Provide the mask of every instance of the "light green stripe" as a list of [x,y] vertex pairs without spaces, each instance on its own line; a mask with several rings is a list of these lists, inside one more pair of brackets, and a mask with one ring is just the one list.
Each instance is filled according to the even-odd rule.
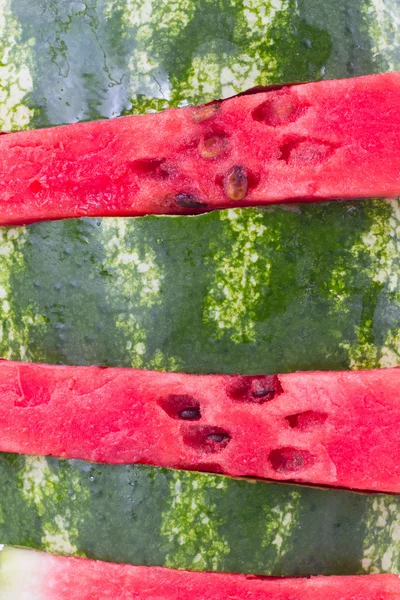
[[[269,251],[272,245],[279,237],[279,232],[268,226],[262,212],[229,210],[220,213],[224,226],[223,237],[233,240],[228,254],[225,247],[221,248],[217,241],[211,245],[211,249],[215,246],[212,257],[208,262],[212,265],[214,275],[206,294],[204,305],[204,321],[212,328],[214,337],[219,339],[228,333],[232,342],[241,343],[255,340],[255,324],[257,311],[261,298],[261,289],[268,284],[271,265],[269,258]],[[262,246],[263,241],[269,243]]]
[[[397,572],[400,561],[400,514],[397,506],[390,497],[379,496],[370,500],[365,523],[366,532],[366,536],[364,540],[364,549],[362,561],[362,568],[365,573]],[[388,548],[382,557],[382,548]]]
[[0,353],[2,357],[10,359],[14,357],[21,360],[29,360],[30,356],[27,349],[28,345],[29,329],[31,325],[40,323],[40,316],[33,314],[29,307],[25,308],[20,319],[14,309],[15,298],[12,289],[12,275],[25,270],[25,264],[23,252],[24,246],[29,236],[29,229],[21,227],[17,228],[0,228]]
[[187,476],[183,478],[180,472],[174,472],[169,485],[171,496],[170,507],[163,512],[162,519],[161,534],[177,548],[166,556],[166,566],[202,570],[210,570],[217,571],[221,569],[223,559],[230,551],[229,545],[219,531],[219,526],[223,523],[215,515],[216,504],[210,501],[210,488],[214,487],[217,493],[223,494],[228,486],[228,480],[210,475],[206,478]]
[[265,538],[262,544],[263,549],[271,545],[275,547],[276,553],[270,553],[274,558],[274,563],[277,565],[284,555],[293,550],[295,540],[293,533],[301,522],[301,495],[297,492],[293,492],[288,495],[288,501],[284,504],[281,503],[273,507],[267,506],[265,510],[265,520],[264,525],[266,533]]
[[[359,240],[353,245],[352,254],[357,264],[366,264],[365,273],[383,290],[393,294],[399,294],[400,284],[400,208],[398,200],[390,200],[385,203],[376,204],[374,208],[374,218],[370,230]],[[400,352],[400,333],[397,321],[396,326],[386,332],[384,343],[380,347],[370,339],[370,335],[373,321],[361,322],[357,329],[358,341],[357,345],[342,344],[348,351],[350,362],[350,368],[355,369],[382,367],[394,367],[399,364]],[[345,304],[346,294],[345,285],[341,277],[340,267],[333,272],[332,281],[332,291],[336,298],[334,310],[338,311],[342,304],[342,310],[346,311]]]
[[372,42],[372,54],[382,71],[395,71],[399,69],[400,53],[400,13],[398,0],[368,0],[364,5],[364,9],[366,17],[366,21],[369,25],[369,31]]
[[[165,276],[159,263],[154,248],[154,240],[146,244],[140,234],[136,240],[134,224],[127,219],[109,218],[102,221],[105,257],[104,262],[104,269],[114,276],[110,302],[120,304],[125,308],[124,312],[116,315],[116,327],[120,330],[126,345],[126,350],[131,358],[131,366],[137,368],[143,367],[156,369],[165,366],[165,358],[161,350],[157,349],[150,358],[143,359],[147,352],[147,337],[150,332],[148,324],[143,324],[142,319],[147,316],[153,307],[161,304],[162,298],[160,292]],[[177,362],[171,358],[169,367],[173,370],[177,370]]]
[[78,548],[72,541],[72,537],[78,538],[79,534],[79,509],[74,515],[72,510],[60,503],[56,514],[49,515],[48,508],[49,500],[57,505],[60,498],[66,493],[71,499],[74,494],[79,494],[79,503],[83,502],[89,497],[87,490],[81,485],[79,474],[72,474],[68,479],[68,490],[63,489],[66,483],[56,473],[52,471],[45,457],[31,456],[25,456],[25,467],[18,474],[20,481],[22,495],[28,503],[34,505],[38,515],[42,518],[41,525],[43,533],[41,541],[43,549],[50,552],[75,555],[79,554]]
[[12,12],[12,0],[1,0],[0,5],[0,130],[9,131],[18,130],[27,128],[34,111],[29,108],[25,102],[26,95],[33,87],[30,65],[32,58],[32,40],[22,41],[21,36],[21,28]]

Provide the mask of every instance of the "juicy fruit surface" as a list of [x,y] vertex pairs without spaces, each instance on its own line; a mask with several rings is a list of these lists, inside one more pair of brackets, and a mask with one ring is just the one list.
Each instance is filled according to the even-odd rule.
[[290,87],[264,93],[243,96],[201,107],[167,111],[157,114],[22,133],[0,137],[0,224],[14,224],[54,218],[83,216],[132,215],[195,212],[234,206],[254,205],[283,200],[364,197],[392,197],[400,195],[398,176],[400,164],[397,148],[400,125],[400,72],[339,81],[329,81]]
[[0,128],[5,131],[116,116],[129,112],[143,112],[186,103],[197,104],[217,98],[228,97],[256,85],[352,76],[394,70],[400,67],[400,39],[396,26],[400,10],[396,0],[338,0],[333,4],[311,0],[241,1],[188,0],[177,2],[161,0],[98,0],[90,2],[55,2],[51,0],[2,0],[0,9],[1,67]]
[[92,367],[66,367],[4,362],[0,363],[0,451],[47,455],[110,463],[143,463],[176,468],[227,473],[231,475],[297,480],[353,488],[400,492],[400,451],[398,441],[398,424],[400,420],[400,369],[392,369],[346,373],[300,373],[278,376],[200,376],[122,369],[108,369]]
[[215,571],[287,576],[377,573],[398,573],[400,566],[399,514],[400,496],[385,494],[364,494],[250,480],[231,479],[224,476],[164,469],[140,465],[108,465],[79,461],[2,453],[0,457],[0,476],[2,482],[0,536],[2,543],[115,562],[186,569],[197,571]]
[[160,217],[85,219],[41,223],[19,228],[0,228],[0,315],[1,331],[0,354],[7,359],[78,365],[130,366],[158,370],[203,373],[261,374],[316,370],[367,369],[400,365],[400,266],[398,246],[400,215],[397,201],[356,201],[220,211],[194,217]]
[[75,558],[59,557],[37,552],[11,548],[6,548],[0,554],[0,592],[2,600],[95,600],[155,600],[166,599],[192,600],[197,597],[203,600],[225,600],[229,598],[240,600],[334,600],[396,600],[400,593],[400,581],[398,577],[387,575],[352,576],[342,577],[313,577],[309,579],[292,579],[274,580],[238,575],[188,572],[154,567],[136,567]]

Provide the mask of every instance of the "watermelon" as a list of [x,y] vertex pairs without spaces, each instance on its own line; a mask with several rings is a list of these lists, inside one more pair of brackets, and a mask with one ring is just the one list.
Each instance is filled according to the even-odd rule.
[[0,137],[0,224],[15,224],[38,220],[83,216],[131,215],[198,212],[218,208],[263,204],[276,201],[352,197],[393,197],[400,195],[398,139],[400,128],[400,72],[345,80],[320,82],[238,97],[200,107],[166,111],[161,114],[141,116],[19,133]]
[[81,600],[164,600],[194,600],[225,600],[229,598],[237,600],[311,600],[385,600],[397,600],[400,594],[400,579],[393,575],[335,576],[292,579],[275,579],[238,575],[210,573],[195,573],[155,567],[141,567],[66,557],[61,557],[43,553],[7,547],[0,554],[0,593],[2,600]]
[[216,98],[230,96],[252,86],[359,75],[400,69],[399,5],[396,0],[338,0],[332,3],[321,0],[239,0],[235,2],[207,0],[168,1],[164,0],[99,0],[87,2],[56,2],[52,0],[3,0],[0,4],[1,63],[0,126],[5,131],[115,116],[129,112],[143,112],[186,103],[197,104]]
[[400,568],[400,496],[396,495],[315,488],[290,484],[228,478],[220,475],[168,469],[141,465],[112,465],[18,454],[0,454],[0,480],[2,484],[0,499],[0,538],[5,544],[120,563],[177,568],[198,571],[232,572],[279,576],[336,575],[379,573],[398,573]]
[[349,372],[301,373],[278,376],[199,376],[125,369],[90,367],[68,367],[4,362],[0,364],[0,451],[47,455],[110,463],[140,463],[225,473],[236,476],[251,476],[283,480],[287,479],[361,489],[400,492],[400,447],[398,441],[400,414],[400,369]]
[[341,370],[399,366],[400,362],[400,281],[399,242],[400,212],[397,201],[353,201],[216,211],[196,216],[154,216],[135,218],[89,218],[37,223],[26,227],[0,228],[0,355],[8,359],[57,364],[118,366],[197,373],[266,374],[313,370]]

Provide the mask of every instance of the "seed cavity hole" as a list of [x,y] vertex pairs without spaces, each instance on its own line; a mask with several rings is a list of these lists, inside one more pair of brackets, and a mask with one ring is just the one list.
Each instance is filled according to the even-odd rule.
[[198,145],[198,151],[201,157],[207,159],[211,159],[215,158],[219,156],[227,149],[228,141],[225,135],[221,133],[212,133],[202,137]]
[[158,402],[159,406],[165,411],[170,418],[188,421],[197,421],[201,419],[201,410],[199,401],[193,397],[189,395],[170,394],[165,398],[161,398]]
[[283,126],[296,121],[308,111],[310,105],[300,102],[290,94],[286,92],[273,95],[257,107],[252,112],[252,118],[256,121],[261,122],[272,127]]
[[130,170],[134,173],[138,175],[158,179],[167,179],[171,174],[171,167],[167,165],[166,159],[162,158],[144,158],[142,159],[138,159],[129,163]]
[[305,430],[321,426],[324,424],[328,417],[327,413],[309,410],[304,412],[299,413],[288,416],[284,418],[288,421],[290,427],[294,429]]
[[280,473],[293,473],[301,471],[310,467],[314,464],[315,460],[313,455],[309,451],[305,450],[297,449],[293,447],[283,447],[271,451],[268,458],[273,470]]
[[228,396],[235,400],[249,403],[262,404],[270,401],[277,397],[284,392],[280,382],[278,376],[274,375],[269,376],[240,376],[234,377],[229,381],[226,389]]
[[336,147],[332,143],[317,140],[299,139],[290,140],[281,146],[279,150],[280,154],[278,159],[284,161],[289,164],[296,162],[299,163],[314,163],[318,164],[325,161],[336,151]]
[[210,119],[218,113],[220,109],[220,103],[214,103],[194,108],[192,115],[192,120],[196,123],[200,123],[206,121]]
[[220,427],[206,426],[194,426],[187,429],[183,434],[183,440],[185,444],[198,451],[211,454],[220,452],[222,450],[227,446],[231,439],[231,437],[227,431]]

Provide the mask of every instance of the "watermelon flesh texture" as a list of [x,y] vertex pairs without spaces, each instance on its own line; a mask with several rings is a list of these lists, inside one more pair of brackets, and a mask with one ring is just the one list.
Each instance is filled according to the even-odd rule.
[[6,547],[0,554],[0,595],[3,600],[94,600],[178,600],[225,600],[229,598],[236,600],[356,600],[397,600],[400,595],[400,579],[393,575],[340,576],[278,579],[226,574],[198,573],[153,567],[141,567],[59,556],[39,552]]
[[138,463],[281,480],[293,480],[358,489],[400,492],[400,446],[398,442],[400,415],[400,369],[392,369],[352,372],[316,372],[257,377],[213,375],[203,376],[112,368],[52,366],[1,361],[0,366],[0,451],[54,456],[109,463]]
[[269,92],[242,96],[200,107],[168,110],[162,113],[34,131],[21,132],[0,138],[0,224],[16,224],[38,220],[80,216],[133,215],[172,213],[190,213],[225,207],[257,205],[278,201],[360,197],[394,197],[400,194],[398,140],[400,129],[400,72],[336,81],[328,81],[288,87]]

